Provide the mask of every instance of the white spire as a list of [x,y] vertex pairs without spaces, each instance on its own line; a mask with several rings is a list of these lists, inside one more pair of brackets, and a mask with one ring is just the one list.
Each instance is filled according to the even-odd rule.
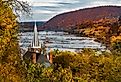
[[35,47],[39,47],[39,42],[37,29],[36,21],[35,20],[34,31],[34,35],[32,43],[32,45],[30,46]]

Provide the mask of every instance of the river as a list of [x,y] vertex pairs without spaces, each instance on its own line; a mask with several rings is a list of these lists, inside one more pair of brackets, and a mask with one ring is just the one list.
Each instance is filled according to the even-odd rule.
[[[48,50],[52,49],[56,49],[66,51],[64,50],[69,51],[70,51],[74,52],[79,50],[83,48],[90,48],[104,50],[105,48],[105,46],[98,42],[94,41],[95,40],[94,38],[82,37],[78,37],[72,34],[71,35],[66,32],[62,32],[46,31],[39,31],[38,33],[39,43],[41,44],[45,43],[45,45],[47,49]],[[33,37],[33,32],[23,32],[19,33],[19,44],[21,49],[25,51],[27,51],[28,48],[31,44]]]

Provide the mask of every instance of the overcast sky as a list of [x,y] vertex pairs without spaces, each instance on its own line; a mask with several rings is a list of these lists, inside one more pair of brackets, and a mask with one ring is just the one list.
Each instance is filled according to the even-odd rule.
[[98,6],[107,5],[116,5],[121,6],[121,0],[24,0],[22,1],[27,1],[32,7],[32,12],[33,14],[31,18],[29,17],[27,17],[23,15],[22,14],[21,21],[29,21],[33,20],[46,21],[53,17],[54,16],[58,14],[66,12],[80,9],[85,8]]

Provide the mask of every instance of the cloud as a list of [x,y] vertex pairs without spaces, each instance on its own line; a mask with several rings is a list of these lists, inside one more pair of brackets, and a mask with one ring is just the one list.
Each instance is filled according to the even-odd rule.
[[31,6],[58,6],[62,4],[59,4],[51,2],[36,2]]
[[35,10],[34,9],[33,14],[35,13],[42,14],[52,14],[56,13],[56,12],[45,10]]

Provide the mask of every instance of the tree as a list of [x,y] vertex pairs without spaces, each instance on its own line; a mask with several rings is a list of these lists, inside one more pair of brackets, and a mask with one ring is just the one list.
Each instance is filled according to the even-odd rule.
[[16,0],[0,0],[0,82],[18,82],[23,81],[25,80],[21,78],[24,78],[24,74],[23,70],[24,70],[22,66],[21,65],[21,61],[19,51],[18,41],[17,37],[18,38],[17,34],[18,30],[18,25],[17,21],[16,17],[17,18],[16,14],[13,13],[13,9],[18,12],[15,13],[21,12],[23,8],[25,12],[28,12],[27,6],[28,5],[23,2],[20,2]]
[[15,12],[16,16],[20,16],[20,13],[27,13],[25,14],[30,15],[30,12],[31,8],[28,3],[24,1],[14,0],[3,0],[3,3],[7,4],[10,8],[11,7],[14,12]]

